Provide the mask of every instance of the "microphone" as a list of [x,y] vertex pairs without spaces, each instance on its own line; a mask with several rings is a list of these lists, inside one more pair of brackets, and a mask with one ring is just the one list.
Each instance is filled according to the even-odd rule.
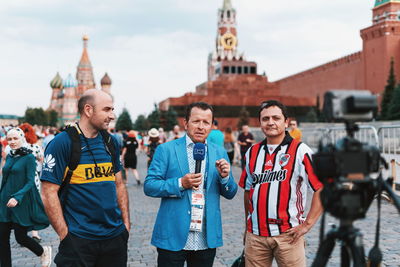
[[195,143],[193,150],[193,157],[196,162],[195,167],[195,173],[201,173],[201,166],[202,162],[205,158],[205,144],[201,143]]

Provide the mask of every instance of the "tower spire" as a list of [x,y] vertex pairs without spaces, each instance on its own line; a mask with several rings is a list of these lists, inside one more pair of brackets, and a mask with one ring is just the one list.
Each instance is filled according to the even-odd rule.
[[213,80],[216,74],[218,63],[224,61],[238,61],[243,60],[243,55],[238,52],[237,24],[236,17],[236,10],[233,8],[231,0],[223,0],[223,5],[218,11],[218,27],[216,40],[215,45],[215,49],[213,53],[209,56],[208,65],[208,79]]
[[83,50],[81,58],[79,65],[89,65],[91,64],[89,58],[87,50],[88,41],[89,39],[88,35],[84,35],[82,39],[83,39]]
[[231,0],[224,0],[223,7],[224,10],[231,9],[232,9],[232,5]]
[[216,56],[221,60],[227,59],[230,60],[238,60],[237,45],[238,45],[237,34],[236,11],[232,6],[231,0],[224,0],[222,9],[219,9],[218,16],[218,27],[216,45]]
[[83,41],[83,50],[81,58],[77,68],[76,78],[78,82],[78,97],[80,97],[86,90],[90,89],[95,88],[95,84],[94,80],[93,69],[91,63],[89,59],[87,48],[88,46],[88,42],[89,38],[88,35],[84,35],[82,39]]

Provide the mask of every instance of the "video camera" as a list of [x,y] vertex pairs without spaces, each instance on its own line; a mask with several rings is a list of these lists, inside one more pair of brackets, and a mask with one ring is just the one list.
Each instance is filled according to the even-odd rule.
[[377,111],[378,107],[377,97],[371,94],[371,92],[366,90],[332,90],[325,93],[324,97],[323,112],[329,122],[334,121],[343,121],[347,120],[352,121],[369,121],[373,119],[373,114]]
[[379,171],[382,162],[382,158],[378,148],[361,142],[353,137],[358,128],[354,121],[364,121],[373,119],[373,113],[377,108],[377,98],[368,91],[354,90],[333,90],[327,92],[324,97],[324,104],[323,109],[325,114],[329,120],[340,121],[345,121],[346,125],[347,136],[341,139],[334,144],[330,143],[325,145],[321,142],[319,146],[319,151],[313,157],[314,167],[316,174],[324,184],[324,188],[321,197],[322,204],[327,211],[337,218],[354,220],[365,217],[368,208],[373,199],[375,191],[374,186],[371,182],[370,174]]
[[[313,157],[313,161],[315,173],[324,185],[321,195],[321,201],[323,208],[341,221],[338,229],[334,225],[324,238],[325,212],[321,220],[320,243],[317,254],[311,267],[322,267],[326,266],[335,244],[335,239],[342,240],[341,266],[349,266],[351,259],[356,267],[362,267],[366,266],[361,232],[352,225],[353,221],[365,217],[369,207],[375,196],[378,196],[378,216],[375,243],[368,256],[370,267],[378,267],[383,257],[379,248],[380,206],[380,197],[383,190],[388,193],[396,207],[400,212],[400,201],[398,196],[391,190],[391,186],[382,177],[381,167],[387,165],[378,148],[358,140],[354,137],[359,128],[355,122],[371,120],[377,109],[377,98],[368,91],[354,90],[333,90],[327,92],[324,97],[323,111],[329,121],[345,121],[347,136],[334,143],[323,143],[323,139],[321,139],[318,152]],[[371,173],[380,173],[376,179],[371,178]]]

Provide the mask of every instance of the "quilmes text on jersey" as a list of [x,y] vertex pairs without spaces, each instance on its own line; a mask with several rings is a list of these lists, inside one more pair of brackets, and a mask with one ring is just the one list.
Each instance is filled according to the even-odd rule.
[[269,183],[277,181],[283,181],[286,179],[287,175],[287,171],[286,169],[282,169],[277,171],[268,170],[262,173],[253,173],[252,176],[253,180],[252,184],[254,188],[257,184]]

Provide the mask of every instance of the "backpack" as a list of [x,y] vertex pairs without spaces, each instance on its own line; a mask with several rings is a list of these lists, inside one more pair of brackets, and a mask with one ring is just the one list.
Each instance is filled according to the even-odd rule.
[[[76,127],[72,126],[65,127],[65,130],[72,142],[71,149],[70,160],[68,164],[68,170],[63,180],[58,192],[58,194],[60,201],[63,196],[62,207],[64,207],[67,189],[71,179],[73,173],[79,164],[81,153],[81,144],[80,135]],[[115,170],[116,161],[117,159],[117,155],[115,149],[113,140],[110,134],[105,130],[99,131],[102,136],[105,147],[107,153],[111,155],[113,168]]]
[[245,258],[244,249],[242,253],[235,261],[234,261],[231,267],[245,267]]

